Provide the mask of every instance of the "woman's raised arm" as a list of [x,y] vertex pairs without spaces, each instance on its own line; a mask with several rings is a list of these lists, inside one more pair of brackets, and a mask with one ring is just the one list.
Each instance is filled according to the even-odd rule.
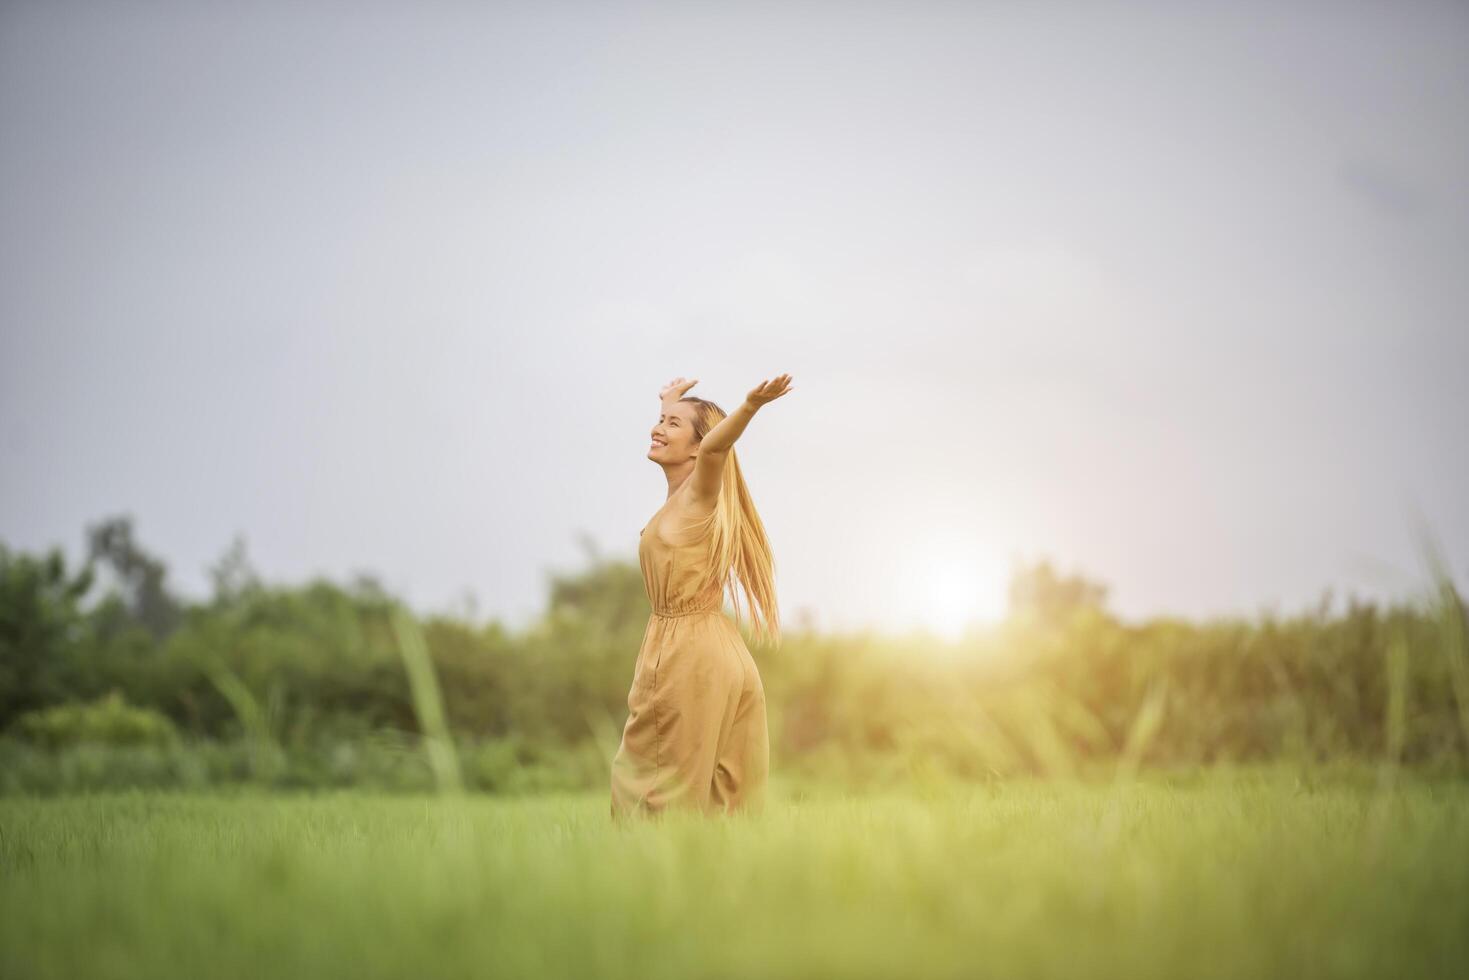
[[695,482],[692,489],[695,496],[710,499],[718,495],[725,460],[728,452],[760,407],[793,390],[790,374],[783,374],[775,378],[763,381],[748,393],[744,402],[707,432],[701,441],[692,478]]

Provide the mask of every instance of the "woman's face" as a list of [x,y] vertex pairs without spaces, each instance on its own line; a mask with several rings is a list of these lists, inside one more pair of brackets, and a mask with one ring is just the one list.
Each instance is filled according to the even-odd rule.
[[693,420],[694,406],[680,401],[664,405],[659,421],[652,429],[648,458],[660,463],[678,463],[692,455],[697,447],[694,432]]

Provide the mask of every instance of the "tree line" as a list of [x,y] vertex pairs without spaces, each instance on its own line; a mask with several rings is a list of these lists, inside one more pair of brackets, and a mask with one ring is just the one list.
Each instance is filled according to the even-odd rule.
[[[1421,599],[1386,606],[1350,597],[1339,610],[1328,601],[1298,614],[1188,621],[1165,617],[1127,624],[1107,610],[1105,585],[1041,562],[1013,573],[1007,619],[938,654],[920,637],[788,629],[779,649],[752,645],[769,701],[774,761],[787,774],[865,782],[922,777],[973,779],[1024,774],[1077,774],[1099,767],[1187,766],[1280,759],[1365,759],[1469,773],[1469,649],[1464,602],[1440,565]],[[649,608],[636,562],[593,556],[584,569],[552,577],[543,613],[522,632],[449,614],[415,614],[370,575],[281,586],[261,581],[238,538],[211,570],[211,596],[188,601],[169,590],[166,565],[139,544],[131,518],[121,515],[86,528],[86,560],[71,568],[60,549],[29,555],[0,544],[0,739],[38,774],[80,743],[166,747],[240,744],[335,761],[310,771],[328,774],[359,746],[412,743],[422,732],[393,616],[410,615],[424,637],[449,730],[485,769],[477,785],[508,786],[537,766],[560,766],[559,786],[596,785],[626,713],[626,696]]]

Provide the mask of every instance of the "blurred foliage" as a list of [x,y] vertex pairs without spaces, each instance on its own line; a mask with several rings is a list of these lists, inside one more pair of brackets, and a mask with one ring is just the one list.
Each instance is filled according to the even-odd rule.
[[178,742],[178,733],[171,720],[157,711],[128,705],[119,693],[115,691],[90,703],[71,702],[22,714],[14,723],[15,731],[23,738],[49,748],[95,743],[118,746],[143,745],[167,746]]
[[[1422,599],[1386,607],[1350,598],[1339,612],[1329,600],[1294,616],[1121,622],[1105,608],[1106,586],[1041,563],[1014,573],[1007,620],[950,644],[928,638],[790,630],[778,650],[751,644],[768,694],[775,769],[792,778],[864,784],[939,778],[984,779],[1023,774],[1058,775],[1285,759],[1313,764],[1359,759],[1469,774],[1469,691],[1464,603],[1440,562]],[[339,784],[432,785],[431,771],[415,748],[423,733],[391,617],[403,605],[368,574],[341,585],[320,579],[289,587],[262,583],[238,538],[211,572],[215,590],[206,602],[181,601],[167,590],[165,567],[140,547],[125,516],[90,529],[87,563],[74,571],[58,549],[39,557],[0,548],[0,753],[29,785],[56,785],[65,766],[77,785],[107,781],[107,745],[75,746],[49,763],[47,725],[84,731],[95,713],[143,711],[178,730],[182,743],[139,746],[108,738],[122,769],[148,781],[259,779],[283,785]],[[551,577],[545,613],[524,633],[448,614],[416,615],[468,787],[504,791],[540,786],[601,786],[625,716],[627,691],[649,610],[637,564],[594,555],[584,570]]]

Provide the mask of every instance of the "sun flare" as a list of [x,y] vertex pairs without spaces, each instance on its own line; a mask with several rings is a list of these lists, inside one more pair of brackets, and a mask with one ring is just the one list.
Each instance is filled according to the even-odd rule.
[[984,556],[951,554],[937,548],[918,548],[909,564],[901,569],[898,593],[899,614],[906,624],[930,630],[949,639],[956,639],[971,625],[997,621],[1004,613],[1006,594],[1006,575],[1000,563],[988,560]]

